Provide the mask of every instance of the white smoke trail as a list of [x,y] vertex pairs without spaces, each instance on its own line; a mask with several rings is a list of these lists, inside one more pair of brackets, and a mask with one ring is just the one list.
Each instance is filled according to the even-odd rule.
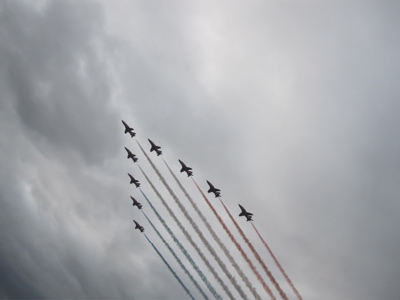
[[[207,279],[200,270],[194,262],[189,254],[182,245],[177,239],[173,233],[155,209],[154,207],[142,191],[142,193],[149,204],[161,222],[174,240],[178,245],[181,250],[185,255],[199,275],[203,281],[207,286],[213,295],[217,299],[222,299],[220,295],[216,292]],[[149,183],[153,190],[156,194],[175,221],[182,230],[183,227],[180,222],[168,205],[159,193],[153,184],[144,172],[140,166],[139,167],[148,183]],[[192,246],[197,250],[198,248],[194,242],[190,237],[189,242],[191,241]],[[203,258],[204,256],[203,254],[199,255]],[[202,251],[198,250],[198,254]]]
[[164,244],[173,256],[179,265],[190,279],[192,282],[203,296],[206,300],[208,300],[208,298],[197,282],[190,273],[179,258],[175,252],[154,225],[146,214],[142,209],[141,211],[152,227]]
[[[157,190],[153,184],[149,180],[149,183],[165,207],[168,211],[168,212],[178,225],[182,231],[185,236],[204,262],[207,267],[221,286],[230,299],[235,299],[229,289],[217,273],[203,253],[182,224]],[[180,204],[175,195],[166,183],[165,180],[160,173],[147,154],[137,140],[136,141],[140,148],[154,170],[157,174],[160,179],[164,184],[172,196],[173,193],[173,197],[175,201]],[[195,223],[193,228],[197,228],[196,232],[200,232]],[[188,217],[189,221],[192,220]]]

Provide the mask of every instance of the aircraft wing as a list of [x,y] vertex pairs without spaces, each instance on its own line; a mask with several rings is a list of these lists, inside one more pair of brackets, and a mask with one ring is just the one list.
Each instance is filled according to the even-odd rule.
[[125,128],[125,133],[129,132],[130,128],[131,129],[127,124],[128,123],[125,123],[122,119],[122,122]]
[[243,216],[247,213],[245,209],[239,204],[240,210],[241,208],[241,214],[240,212],[239,216]]
[[193,169],[191,167],[187,167],[180,159],[179,161],[182,167],[180,171],[181,172],[187,172],[189,171]]

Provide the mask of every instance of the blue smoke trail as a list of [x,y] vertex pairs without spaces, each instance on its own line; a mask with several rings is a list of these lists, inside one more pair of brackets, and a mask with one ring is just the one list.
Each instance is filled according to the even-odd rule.
[[[190,255],[183,246],[172,231],[158,212],[144,193],[140,187],[139,189],[146,200],[159,220],[170,235],[191,264],[202,280],[206,285],[215,298],[216,299],[222,299],[221,297],[215,290],[209,282],[205,276],[193,260]],[[143,173],[146,178],[148,178],[147,176],[144,172],[139,166],[140,169]]]
[[181,260],[179,259],[177,255],[167,242],[162,236],[159,231],[158,231],[154,225],[147,216],[143,210],[141,210],[141,211],[152,227],[168,249],[174,257],[180,266],[189,277],[190,278],[192,282],[204,297],[204,298],[208,300],[208,298],[197,282],[192,276],[183,264]]
[[194,298],[184,284],[177,275],[165,259],[155,246],[150,240],[145,233],[143,233],[146,238],[150,244],[151,244],[154,249],[155,250],[166,265],[173,274],[174,276],[178,281],[184,289],[188,295],[189,295],[191,299],[195,300]]
[[[235,279],[230,275],[229,271],[224,264],[215,251],[204,236],[201,231],[193,220],[188,213],[186,209],[179,200],[164,178],[145,151],[138,141],[136,140],[137,143],[150,164],[169,193],[179,207],[181,211],[189,222],[207,249],[217,262],[218,264],[226,275],[231,281],[239,293],[242,292],[240,288],[236,283]],[[201,258],[220,285],[231,300],[235,300],[235,298],[231,292],[229,288],[221,278],[213,266],[194,240],[187,230],[176,216],[173,211],[168,205],[161,195],[148,178],[146,179],[149,183],[171,216],[175,221],[187,239],[195,249]],[[241,294],[242,298],[246,298],[246,296]]]

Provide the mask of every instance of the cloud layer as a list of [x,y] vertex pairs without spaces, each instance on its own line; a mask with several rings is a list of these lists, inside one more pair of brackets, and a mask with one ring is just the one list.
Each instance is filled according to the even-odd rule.
[[[107,1],[3,1],[0,5],[0,232],[0,298],[139,299],[184,299],[186,295],[144,238],[133,229],[132,218],[146,224],[129,200],[130,194],[143,203],[138,192],[129,185],[127,171],[138,177],[145,192],[157,201],[135,166],[126,157],[124,145],[138,154],[141,165],[156,183],[160,183],[130,137],[123,135],[122,118],[138,131],[138,139],[144,146],[148,137],[163,147],[164,158],[178,171],[178,157],[193,168],[196,180],[204,188],[208,179],[222,190],[222,198],[234,215],[238,214],[238,202],[254,213],[255,223],[305,299],[395,299],[400,292],[398,287],[400,242],[397,231],[400,207],[397,198],[400,193],[399,90],[397,80],[400,76],[399,5],[369,1],[361,6],[342,2],[320,3],[268,3],[253,1],[249,3],[214,1],[156,3],[119,1],[112,5]],[[199,205],[224,243],[231,243],[193,186],[182,180]],[[283,287],[288,288],[251,228],[240,223]],[[188,248],[193,251],[160,204],[156,202],[157,207]],[[251,275],[244,261],[237,259],[260,293],[264,290]],[[189,287],[190,282],[170,256],[169,261]],[[213,204],[225,221],[230,222],[216,200]],[[149,237],[164,251],[156,236],[147,230]],[[189,204],[188,209],[196,222],[201,223]],[[189,222],[180,214],[183,224],[190,228]],[[159,166],[169,180],[166,170]],[[232,254],[239,257],[232,246]]]

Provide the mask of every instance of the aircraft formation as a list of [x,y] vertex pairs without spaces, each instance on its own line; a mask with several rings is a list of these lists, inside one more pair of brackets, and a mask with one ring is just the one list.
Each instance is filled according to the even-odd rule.
[[[257,290],[243,269],[236,261],[238,256],[230,254],[233,249],[228,249],[208,221],[209,217],[205,217],[194,200],[192,195],[188,192],[165,160],[161,157],[169,172],[186,198],[187,202],[181,200],[136,138],[137,145],[168,192],[170,196],[168,200],[163,197],[154,183],[150,179],[138,163],[138,158],[126,146],[127,159],[131,159],[138,167],[142,175],[157,197],[186,239],[185,243],[189,243],[208,270],[202,270],[174,232],[176,227],[172,230],[170,225],[165,220],[148,196],[142,189],[139,181],[129,173],[130,183],[137,187],[159,222],[159,226],[163,226],[166,231],[179,249],[182,254],[177,254],[144,211],[141,203],[131,196],[132,206],[136,206],[142,213],[159,238],[198,292],[201,298],[208,299],[212,298],[219,299],[267,299],[265,294]],[[207,193],[212,194],[220,201],[234,226],[228,226],[214,207],[193,177],[193,169],[179,159],[181,167],[180,173],[185,172],[188,178],[190,177],[202,197],[207,204],[230,239],[261,285],[265,293],[273,300],[280,298],[284,300],[290,300],[282,286],[282,282],[278,282],[237,222],[221,199],[221,190],[217,188],[207,180],[208,188]],[[303,300],[300,294],[253,223],[253,214],[245,209],[242,205],[238,203],[240,210],[238,217],[244,217],[253,227],[262,243],[285,279],[285,288],[289,287],[298,300]],[[145,233],[145,228],[135,220],[133,220],[136,229],[143,233],[148,241],[187,294],[190,299],[194,299],[193,287],[189,288],[181,279],[176,270],[170,265],[161,252]],[[187,210],[188,202],[193,207],[205,227],[211,235],[213,240],[219,247],[212,246],[208,238],[206,238],[194,219]],[[177,210],[170,207],[171,199],[178,206],[180,211],[190,224],[193,232],[189,232],[189,227],[182,225],[181,217],[176,216]],[[158,156],[162,155],[161,147],[156,145],[152,140],[148,139],[150,146],[149,153],[155,152]],[[135,130],[122,120],[125,134],[129,133],[132,138],[136,136]],[[199,242],[193,239],[195,232],[207,251],[207,256],[199,246]],[[232,233],[233,227],[243,240],[239,242]],[[227,259],[235,272],[228,269],[224,260]],[[182,261],[182,256],[187,262],[192,267],[188,269]],[[257,267],[263,269],[265,276],[261,275]],[[235,277],[239,275],[240,281]],[[273,289],[268,285],[272,283]],[[199,276],[194,276],[193,271]],[[252,262],[255,258],[257,263]],[[211,257],[214,261],[210,262]],[[254,256],[251,260],[250,256]],[[208,277],[212,277],[211,281]]]

